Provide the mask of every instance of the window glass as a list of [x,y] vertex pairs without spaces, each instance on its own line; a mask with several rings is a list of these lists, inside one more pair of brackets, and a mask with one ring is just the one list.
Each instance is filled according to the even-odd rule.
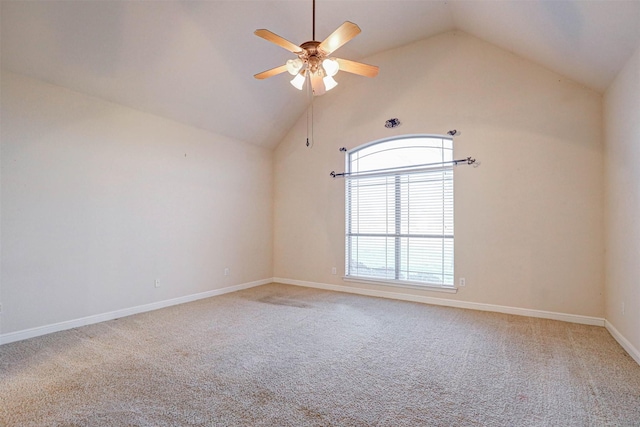
[[383,280],[391,283],[453,287],[453,259],[454,241],[453,218],[453,194],[452,139],[444,137],[413,136],[386,140],[365,145],[348,153],[348,175],[346,185],[346,261],[348,277]]

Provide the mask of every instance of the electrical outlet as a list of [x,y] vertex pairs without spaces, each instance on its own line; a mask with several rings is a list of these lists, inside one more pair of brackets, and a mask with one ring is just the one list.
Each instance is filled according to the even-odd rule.
[[459,278],[459,287],[465,287],[466,285],[466,279],[464,278]]
[[160,286],[160,281],[159,279],[155,279],[155,280],[154,284],[155,288],[159,288]]
[[332,267],[332,275],[336,275],[337,273],[337,269],[336,267]]
[[230,272],[230,270],[228,267],[224,269],[224,276],[229,276]]

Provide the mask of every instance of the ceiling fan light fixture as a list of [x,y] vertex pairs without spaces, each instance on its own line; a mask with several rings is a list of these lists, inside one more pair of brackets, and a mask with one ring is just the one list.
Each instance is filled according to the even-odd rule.
[[301,59],[297,58],[295,59],[291,59],[286,61],[286,67],[288,72],[292,75],[297,75],[300,71],[303,65],[303,63]]
[[335,59],[329,58],[327,58],[323,60],[322,65],[328,77],[332,77],[336,75],[339,70],[339,64]]
[[304,69],[303,71],[298,74],[292,79],[290,83],[298,90],[302,90],[305,82],[306,81],[305,74],[306,74]]
[[340,71],[368,77],[375,77],[378,73],[378,67],[362,63],[334,57],[329,57],[335,51],[355,37],[362,31],[354,22],[346,21],[327,37],[322,42],[315,40],[315,0],[313,0],[312,27],[312,36],[313,40],[297,45],[266,29],[259,29],[254,32],[255,35],[283,48],[297,56],[297,58],[289,60],[282,65],[254,75],[255,79],[265,79],[288,71],[294,77],[291,81],[292,85],[302,91],[307,80],[309,80],[309,88],[312,94],[318,97],[339,84],[332,78]]

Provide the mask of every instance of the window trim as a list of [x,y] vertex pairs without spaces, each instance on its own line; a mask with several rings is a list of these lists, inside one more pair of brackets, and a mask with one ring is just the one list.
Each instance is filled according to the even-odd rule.
[[438,292],[450,293],[454,294],[458,292],[458,288],[454,286],[453,287],[436,285],[423,282],[416,282],[387,279],[366,278],[361,276],[343,276],[342,279],[346,282],[360,283],[387,286],[396,288],[398,287],[419,290],[424,290]]

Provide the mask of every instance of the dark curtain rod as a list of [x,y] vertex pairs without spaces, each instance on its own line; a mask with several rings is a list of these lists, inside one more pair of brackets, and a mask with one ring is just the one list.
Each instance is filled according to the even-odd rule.
[[432,163],[416,165],[395,168],[381,169],[369,171],[362,173],[351,173],[349,172],[337,173],[333,170],[330,174],[331,177],[336,178],[352,176],[375,174],[380,172],[393,171],[397,170],[400,171],[403,169],[408,169],[412,170],[436,166],[442,166],[451,164],[455,166],[459,164],[464,164],[471,165],[476,163],[476,158],[468,157],[464,159],[460,159],[444,162]]

